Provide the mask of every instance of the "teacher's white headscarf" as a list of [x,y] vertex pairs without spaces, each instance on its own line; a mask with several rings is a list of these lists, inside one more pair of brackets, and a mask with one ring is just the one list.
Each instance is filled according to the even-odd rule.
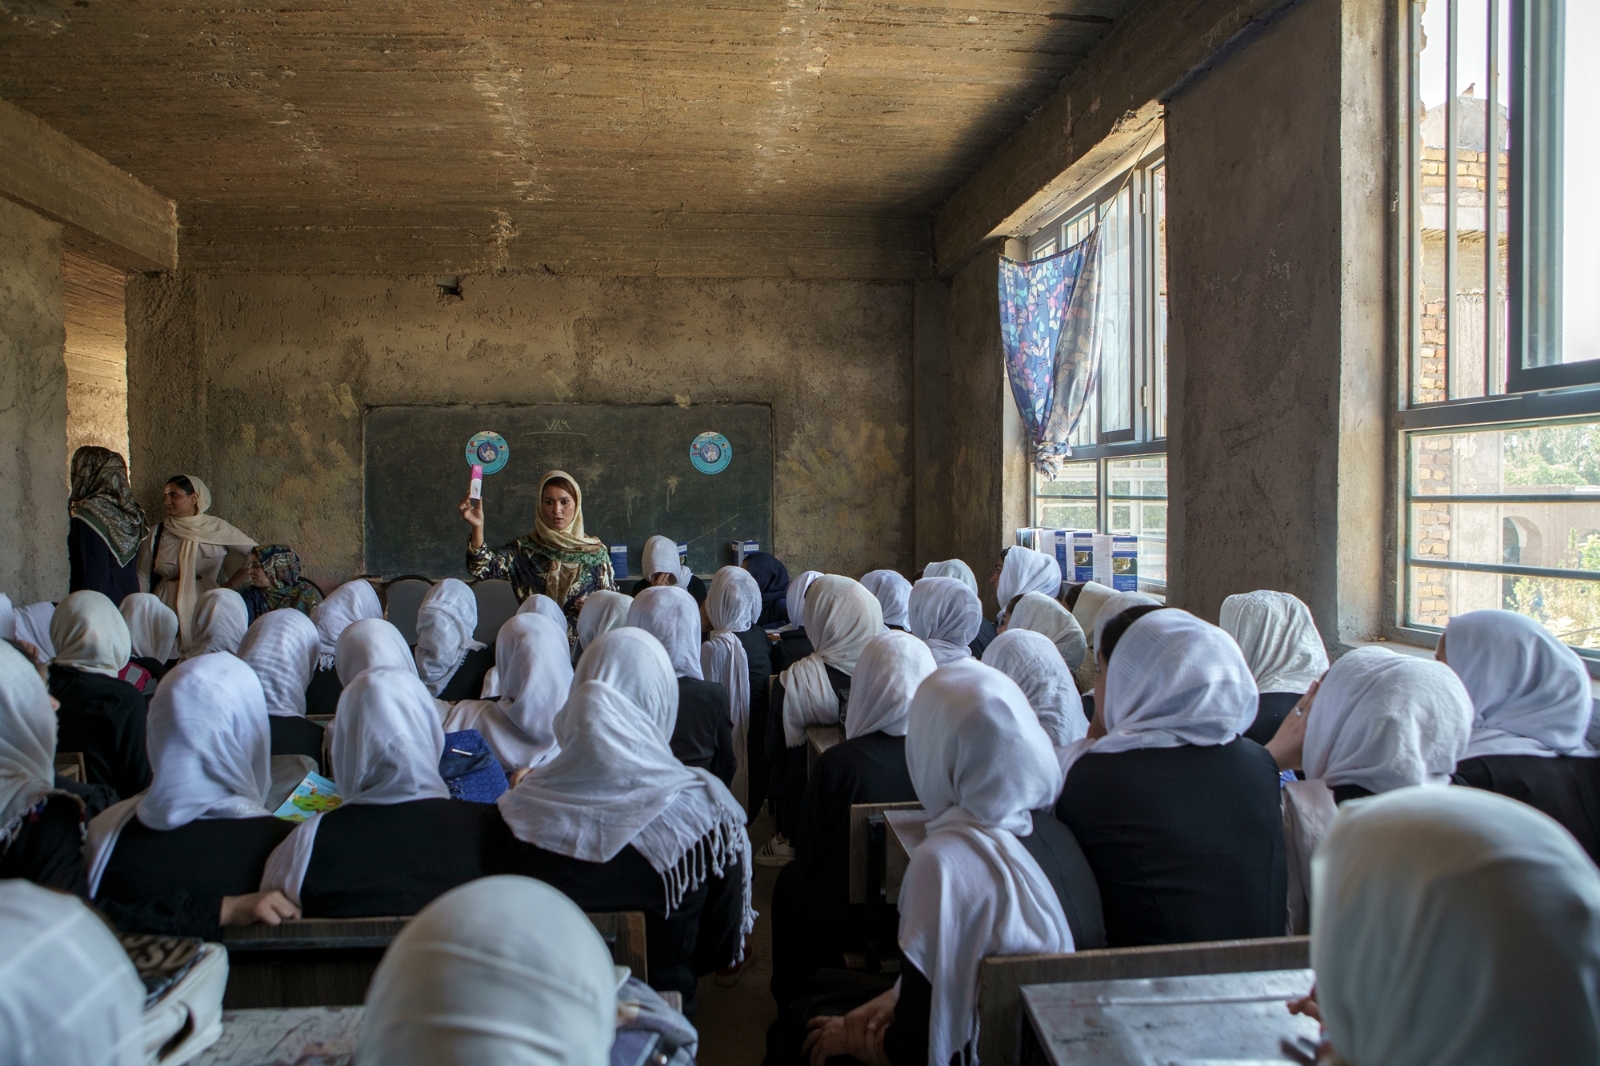
[[1220,627],[1238,643],[1262,693],[1303,693],[1327,671],[1329,662],[1323,642],[1308,608],[1301,600],[1287,593],[1259,589],[1250,593],[1231,595],[1225,599],[1220,612]]
[[126,595],[119,609],[129,629],[131,641],[131,657],[152,658],[163,664],[174,658],[178,626],[176,614],[158,597],[148,593],[137,592]]
[[184,653],[185,659],[218,652],[236,654],[249,625],[248,610],[241,595],[230,588],[214,588],[200,596],[193,615],[193,626]]
[[1523,1066],[1600,1062],[1600,878],[1593,863],[1566,831],[1535,808],[1483,790],[1407,788],[1345,805],[1313,862],[1312,960],[1324,1033],[1341,1062],[1354,1066]]
[[354,1063],[363,1066],[607,1066],[617,1023],[616,977],[609,951],[587,916],[561,892],[532,878],[504,875],[473,880],[440,896],[409,921],[385,954],[371,980]]
[[195,639],[192,633],[199,596],[197,570],[200,543],[243,552],[255,547],[257,543],[254,539],[220,518],[207,513],[212,503],[212,496],[206,484],[196,475],[183,475],[189,480],[197,496],[198,512],[195,516],[163,519],[158,528],[179,541],[177,586],[171,606],[180,621],[181,646],[188,652]]
[[83,590],[69,595],[57,606],[50,624],[51,640],[55,647],[55,664],[114,678],[128,662],[131,652],[131,637],[125,620],[109,598],[97,591]]
[[909,630],[909,599],[913,584],[895,570],[880,569],[869,572],[861,578],[861,582],[879,601],[886,626]]
[[[838,697],[826,673],[829,666],[847,675],[853,674],[858,658],[869,641],[885,632],[879,601],[859,583],[843,576],[827,575],[809,584],[804,599],[804,617],[814,652],[788,668],[781,676],[784,687],[783,723],[786,747],[797,747],[804,743],[807,726],[837,723],[839,715]],[[791,618],[797,605],[790,599]]]
[[685,589],[672,586],[656,586],[641,591],[629,609],[627,625],[645,630],[655,637],[668,652],[676,677],[703,681],[700,658],[701,632],[699,608],[694,599]]
[[502,765],[512,770],[548,762],[556,752],[554,717],[567,697],[573,674],[565,629],[537,613],[514,616],[502,626],[497,636],[496,653],[500,695],[498,699],[462,700],[452,705],[445,719],[444,732],[477,729]]
[[[411,670],[381,668],[363,672],[342,691],[328,736],[333,775],[341,796],[341,806],[398,804],[416,800],[449,798],[449,789],[438,772],[445,736],[430,693]],[[270,854],[258,890],[280,890],[297,905],[323,814],[318,811],[297,826]]]
[[940,665],[971,657],[970,643],[976,638],[983,621],[981,605],[976,595],[957,579],[945,577],[924,577],[915,584],[909,598],[910,631],[926,642],[936,662]]
[[419,607],[416,622],[417,642],[415,650],[416,672],[433,696],[440,695],[469,652],[483,648],[483,644],[473,639],[478,617],[477,601],[471,587],[458,579],[443,579],[430,588]]
[[1331,788],[1354,784],[1377,794],[1412,785],[1444,785],[1465,751],[1472,725],[1472,705],[1465,689],[1450,668],[1434,661],[1370,646],[1349,651],[1330,668],[1316,694],[1307,719],[1302,763],[1307,778],[1322,781]]
[[383,609],[376,592],[369,581],[357,578],[340,586],[312,611],[312,620],[315,624],[319,634],[319,653],[318,668],[324,670],[333,669],[335,665],[335,653],[340,637],[351,624],[364,619],[383,619]]
[[306,615],[294,608],[281,608],[263,614],[251,625],[239,647],[238,656],[253,669],[262,685],[269,715],[284,717],[300,717],[306,714],[306,692],[316,668],[318,659],[319,639],[316,627]]
[[1016,838],[1033,832],[1032,811],[1051,806],[1062,788],[1062,774],[1048,738],[1019,688],[1000,672],[969,659],[940,668],[919,686],[910,710],[905,754],[913,785],[928,814],[927,838],[913,850],[901,887],[899,941],[902,951],[933,986],[928,1039],[928,1066],[943,1066],[977,1036],[978,966],[986,956],[1073,952],[1075,943],[1059,897],[1038,864]]
[[926,644],[910,633],[891,631],[869,641],[858,660],[852,680],[849,711],[844,725],[846,740],[878,732],[891,736],[906,736],[910,703],[920,683],[938,667]]
[[1053,556],[1020,546],[1014,546],[1006,550],[997,587],[997,601],[1003,611],[1016,596],[1031,592],[1039,592],[1053,598],[1059,594],[1062,579],[1060,565]]
[[1590,679],[1581,658],[1535,620],[1507,610],[1479,610],[1451,618],[1443,637],[1449,667],[1461,680],[1472,701],[1476,718],[1464,758],[1494,755],[1514,755],[1594,757],[1597,753],[1585,740],[1593,710]]
[[1042,634],[1025,629],[1011,628],[996,637],[985,650],[982,661],[1010,677],[1023,692],[1055,748],[1061,749],[1086,737],[1088,726],[1081,697],[1071,673],[1056,647]]
[[741,805],[746,804],[748,791],[747,741],[751,698],[749,656],[738,635],[756,626],[762,606],[760,589],[753,576],[741,567],[725,566],[712,579],[705,608],[714,630],[700,648],[702,675],[705,680],[723,684],[730,696],[730,711],[733,721],[733,741],[737,762],[731,790]]

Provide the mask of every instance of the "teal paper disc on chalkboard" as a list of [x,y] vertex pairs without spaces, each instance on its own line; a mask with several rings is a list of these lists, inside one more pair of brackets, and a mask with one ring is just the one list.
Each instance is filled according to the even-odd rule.
[[464,455],[468,464],[482,466],[484,474],[495,474],[504,468],[509,458],[509,446],[500,434],[490,431],[482,431],[477,433],[468,441]]
[[706,474],[717,474],[726,469],[731,461],[732,451],[731,444],[721,433],[706,431],[696,436],[691,443],[690,450],[691,461],[697,470]]

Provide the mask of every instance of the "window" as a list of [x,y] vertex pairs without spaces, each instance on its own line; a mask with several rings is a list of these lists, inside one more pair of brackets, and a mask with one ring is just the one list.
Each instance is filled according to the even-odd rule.
[[1045,226],[1027,242],[1029,258],[1042,258],[1085,239],[1097,226],[1102,227],[1104,283],[1100,307],[1100,369],[1083,416],[1071,439],[1074,459],[1056,481],[1033,476],[1033,522],[1040,527],[1082,529],[1139,536],[1139,586],[1159,593],[1165,591],[1167,510],[1166,421],[1166,308],[1165,171],[1160,148],[1131,167],[1121,170],[1094,193]]
[[1600,141],[1584,114],[1600,88],[1600,68],[1590,58],[1600,46],[1600,4],[1570,0],[1412,0],[1409,38],[1409,256],[1405,271],[1413,295],[1407,367],[1399,424],[1404,436],[1400,627],[1437,632],[1456,614],[1483,608],[1506,608],[1535,617],[1559,638],[1600,662],[1600,387],[1600,254]]

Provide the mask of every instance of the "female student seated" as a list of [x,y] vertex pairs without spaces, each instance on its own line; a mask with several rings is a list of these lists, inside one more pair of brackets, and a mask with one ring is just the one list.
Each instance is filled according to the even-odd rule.
[[[705,681],[722,684],[728,690],[733,728],[733,742],[737,763],[730,789],[746,811],[757,811],[765,797],[764,733],[771,662],[766,632],[756,624],[761,605],[759,589],[752,575],[739,567],[722,567],[714,577],[704,607],[713,629],[700,650],[702,673]],[[758,763],[760,768],[759,788],[752,788],[752,773]]]
[[1295,704],[1328,669],[1329,661],[1322,640],[1306,604],[1290,594],[1260,589],[1251,593],[1231,595],[1224,600],[1219,617],[1219,626],[1237,642],[1256,681],[1259,694],[1257,717],[1244,736],[1263,745],[1269,742]]
[[617,978],[605,943],[583,912],[559,892],[528,877],[496,876],[475,881],[441,896],[407,924],[384,955],[368,992],[355,1062],[367,1066],[487,1066],[503,1063],[606,1066],[618,1023]]
[[1056,649],[1066,667],[1076,674],[1087,655],[1087,642],[1085,634],[1075,617],[1054,598],[1038,592],[1027,592],[1017,597],[1007,605],[1006,621],[1001,631],[1024,630],[1036,632],[1046,637]]
[[323,760],[324,728],[306,718],[306,693],[318,659],[319,638],[316,628],[307,616],[294,609],[279,609],[264,614],[252,624],[239,648],[239,657],[253,669],[261,683],[267,704],[272,755],[300,754],[310,757],[320,765]]
[[129,629],[131,641],[130,661],[138,665],[158,681],[176,661],[178,624],[176,615],[156,596],[146,593],[134,592],[123,599],[120,611]]
[[479,619],[476,598],[470,587],[457,579],[444,579],[430,588],[419,607],[416,624],[417,640],[415,651],[416,671],[431,694],[447,702],[477,697],[481,691],[485,674],[495,663],[494,650],[472,638]]
[[88,783],[111,787],[122,799],[134,796],[150,784],[151,764],[146,751],[146,702],[136,689],[116,676],[130,659],[131,639],[126,623],[108,598],[96,591],[73,592],[57,606],[50,624],[50,637],[56,655],[49,668],[49,692],[59,702],[57,743],[60,750],[83,753]]
[[1456,782],[1506,795],[1540,809],[1566,827],[1590,855],[1600,862],[1600,760],[1585,740],[1593,709],[1590,680],[1580,657],[1536,621],[1507,610],[1481,610],[1453,617],[1439,641],[1436,655],[1459,676],[1472,701],[1476,717],[1469,743],[1455,770]]
[[[807,768],[806,729],[813,725],[835,725],[847,704],[857,661],[870,640],[885,633],[879,602],[858,581],[832,574],[809,582],[803,600],[803,615],[816,650],[784,671],[774,680],[769,714],[768,753],[771,766],[770,798],[779,834],[761,849],[763,863],[781,865],[793,857],[789,838],[794,833],[805,788]],[[791,612],[798,601],[790,599]]]
[[298,916],[298,909],[280,894],[258,892],[267,857],[294,826],[276,817],[265,807],[271,782],[269,725],[263,690],[252,669],[233,655],[213,654],[189,659],[172,669],[151,703],[148,744],[154,775],[148,792],[112,806],[90,822],[85,849],[90,897],[121,905],[120,924],[129,931],[219,938],[221,925]]
[[259,890],[281,892],[308,917],[342,918],[413,914],[447,890],[490,872],[500,863],[508,843],[504,825],[493,806],[452,799],[438,769],[445,739],[431,696],[413,672],[381,667],[359,674],[344,691],[330,733],[330,757],[342,804],[334,811],[311,815],[279,844],[266,863]]
[[1235,643],[1224,632],[1182,611],[1142,605],[1109,620],[1097,642],[1096,719],[1069,766],[1055,813],[1073,830],[1095,872],[1104,904],[1108,945],[1115,947],[1283,935],[1287,887],[1277,765],[1265,748],[1239,736],[1256,715],[1255,683]]
[[726,785],[732,783],[737,766],[729,692],[723,684],[705,680],[702,673],[699,609],[685,590],[669,586],[656,586],[643,590],[635,599],[628,616],[628,626],[640,628],[655,637],[666,650],[677,680],[678,696],[676,722],[670,741],[671,750],[685,765],[708,770]]
[[786,589],[785,600],[789,625],[778,631],[778,640],[771,650],[774,673],[779,673],[812,653],[814,648],[805,628],[805,597],[811,583],[824,575],[817,571],[805,571],[793,577]]
[[816,967],[843,968],[842,953],[857,950],[873,933],[849,904],[849,864],[850,806],[860,803],[916,802],[917,798],[906,763],[905,748],[909,706],[919,684],[935,670],[935,661],[924,643],[910,634],[892,631],[869,641],[856,664],[845,731],[846,739],[821,755],[810,770],[793,839],[796,860],[781,870],[773,895],[773,994],[780,1004],[796,997]]
[[203,593],[198,599],[194,612],[190,639],[184,648],[183,659],[219,652],[236,654],[249,625],[248,613],[242,597],[231,588],[216,588]]
[[[844,1017],[812,1017],[803,1051],[818,1062],[837,1055],[893,1066],[941,1066],[976,1050],[979,964],[986,956],[1066,952],[1103,946],[1100,907],[1092,876],[1071,834],[1045,811],[1060,786],[1060,769],[1046,737],[1017,687],[993,669],[968,660],[938,669],[918,689],[910,707],[906,754],[913,783],[930,818],[926,840],[913,851],[901,889],[899,941],[904,957],[898,985]],[[785,1016],[769,1030],[769,1065],[793,1060],[793,1051],[783,1055]],[[803,1001],[791,1006],[790,1017],[810,1006]]]
[[368,580],[358,578],[340,586],[312,612],[311,618],[317,629],[319,641],[317,668],[307,690],[307,714],[334,715],[341,688],[335,662],[335,654],[340,637],[349,626],[364,619],[382,619],[384,613],[376,591]]
[[576,629],[576,649],[579,654],[595,641],[600,635],[627,624],[627,615],[632,603],[631,596],[608,590],[603,590],[590,594],[579,613]]
[[971,646],[983,621],[981,605],[976,595],[959,580],[942,577],[924,577],[912,588],[908,603],[909,630],[926,643],[936,663],[942,665],[973,656]]
[[784,625],[790,621],[787,609],[786,596],[790,578],[785,565],[770,553],[754,552],[745,555],[741,566],[754,577],[761,591],[762,609],[757,624],[763,627]]
[[909,600],[912,590],[912,583],[895,570],[873,570],[861,577],[861,584],[878,599],[883,613],[885,627],[893,630],[910,631]]
[[632,587],[631,594],[636,597],[648,587],[676,586],[689,593],[698,605],[705,604],[708,593],[706,585],[689,567],[682,565],[676,542],[666,536],[654,535],[648,539],[642,553],[641,568],[643,575]]
[[1312,941],[1315,995],[1290,1007],[1317,1014],[1337,1062],[1390,1066],[1525,1066],[1600,1062],[1600,875],[1581,849],[1553,820],[1527,805],[1471,788],[1404,788],[1342,810],[1318,858],[1318,918]]
[[[413,652],[395,626],[387,620],[376,618],[357,621],[346,627],[339,638],[335,651],[335,669],[341,686],[347,685],[363,671],[381,667],[391,667],[416,672]],[[435,705],[441,707],[448,706],[435,699]]]
[[983,662],[1007,675],[1020,687],[1057,752],[1062,753],[1086,736],[1089,724],[1073,677],[1056,646],[1040,633],[1024,629],[1009,629],[997,636],[984,653]]
[[[959,580],[968,587],[981,602],[982,596],[975,574],[965,561],[957,558],[943,561],[928,563],[917,579],[932,577],[950,577]],[[972,641],[971,650],[973,656],[980,659],[984,651],[999,631],[996,623],[985,618],[981,623],[977,637]]]
[[258,545],[251,550],[244,565],[229,582],[229,586],[240,592],[245,602],[250,622],[270,611],[288,608],[310,615],[323,599],[321,591],[314,583],[302,577],[302,566],[299,556],[287,545]]
[[499,629],[496,648],[499,698],[462,700],[450,707],[444,718],[444,733],[476,729],[507,774],[548,761],[555,752],[553,720],[567,696],[573,673],[565,630],[547,618],[532,612],[513,616]]
[[750,910],[750,850],[744,813],[723,784],[707,771],[685,767],[667,746],[673,731],[678,691],[668,653],[652,635],[631,626],[602,635],[581,656],[570,695],[554,723],[559,753],[497,800],[499,809],[517,842],[511,845],[505,871],[537,878],[560,890],[587,912],[644,911],[651,986],[682,993],[686,1014],[693,1011],[697,978],[739,960],[753,920]]
[[1038,592],[1053,598],[1059,595],[1062,579],[1060,566],[1054,556],[1016,545],[1004,551],[992,579],[996,592],[997,602],[1002,605],[1010,604],[1013,599],[1029,592]]

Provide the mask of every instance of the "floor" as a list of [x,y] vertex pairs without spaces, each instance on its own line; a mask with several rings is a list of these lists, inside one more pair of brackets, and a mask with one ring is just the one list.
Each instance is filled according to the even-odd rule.
[[[759,1066],[765,1054],[765,1032],[778,1013],[770,992],[771,960],[770,912],[773,889],[779,870],[773,867],[754,866],[753,907],[759,913],[749,942],[755,954],[732,988],[719,987],[712,976],[700,980],[696,1024],[701,1037],[697,1059],[698,1066]],[[773,834],[769,816],[764,813],[749,829],[753,846],[758,848]]]

